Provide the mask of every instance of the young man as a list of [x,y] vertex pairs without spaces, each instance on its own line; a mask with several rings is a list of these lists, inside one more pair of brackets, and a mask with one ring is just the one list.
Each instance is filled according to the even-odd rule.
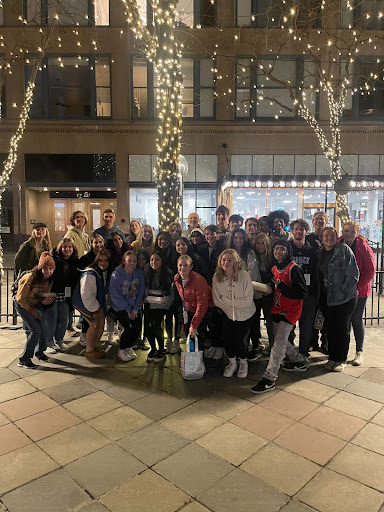
[[303,270],[292,260],[290,244],[284,240],[277,240],[274,244],[273,249],[273,253],[276,263],[272,268],[272,272],[274,276],[272,280],[275,286],[273,302],[272,313],[274,340],[268,365],[261,381],[250,389],[254,393],[264,393],[275,389],[275,383],[282,362],[286,356],[291,363],[296,363],[296,370],[299,370],[299,363],[301,363],[301,370],[305,371],[307,367],[305,359],[300,353],[297,353],[295,347],[289,342],[289,336],[294,326],[301,315],[303,300],[307,295],[307,290]]
[[[306,240],[306,235],[309,229],[308,223],[302,219],[298,219],[291,222],[290,227],[294,238],[289,243],[291,244],[293,260],[300,266],[304,273],[308,294],[303,303],[302,313],[299,322],[300,333],[299,344],[299,351],[304,357],[309,358],[309,349],[312,343],[312,333],[314,321],[317,309],[317,288],[316,281],[317,259],[317,252]],[[295,371],[296,367],[295,363],[288,363],[282,367],[288,371]]]
[[232,232],[236,229],[241,228],[243,225],[244,219],[241,215],[237,214],[234,214],[229,217],[229,224],[230,232]]
[[270,236],[272,243],[276,240],[281,239],[289,241],[293,238],[292,234],[285,230],[285,228],[289,223],[289,217],[288,213],[284,210],[276,210],[268,213],[268,221],[271,231]]
[[181,235],[181,236],[186,237],[189,241],[190,239],[192,230],[196,228],[200,228],[200,219],[197,213],[193,212],[188,215],[188,220],[187,218],[188,225],[187,230],[183,231]]
[[248,239],[252,248],[254,249],[255,245],[255,238],[258,232],[259,223],[257,219],[255,218],[248,218],[245,223],[245,231],[246,231],[248,235]]
[[219,237],[220,240],[224,238],[226,236],[229,231],[228,222],[229,214],[229,210],[226,206],[222,205],[221,205],[216,209],[217,230]]
[[95,235],[98,234],[104,238],[105,246],[109,237],[112,232],[117,232],[122,238],[124,241],[125,237],[124,233],[116,223],[115,225],[116,218],[115,213],[113,209],[105,209],[103,213],[103,217],[104,225],[95,230],[93,234]]
[[200,255],[206,262],[208,266],[208,284],[211,285],[213,276],[216,270],[218,258],[221,253],[225,248],[223,241],[219,241],[219,235],[217,226],[213,225],[210,225],[205,228],[204,234],[208,245],[201,249]]
[[328,217],[326,213],[322,211],[317,211],[313,216],[312,220],[313,232],[306,236],[306,240],[314,249],[318,250],[321,246],[320,235],[323,228],[327,225],[328,221]]

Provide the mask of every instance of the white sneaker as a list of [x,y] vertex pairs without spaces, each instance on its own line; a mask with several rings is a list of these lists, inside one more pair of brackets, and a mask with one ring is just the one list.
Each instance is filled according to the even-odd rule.
[[342,362],[336,362],[332,369],[333,372],[343,372],[346,366],[346,363]]
[[246,378],[248,374],[248,363],[247,359],[239,359],[239,368],[237,373],[237,377],[240,378]]
[[208,358],[213,358],[214,355],[216,350],[216,347],[210,347],[205,354],[205,357]]
[[170,348],[169,354],[177,354],[180,350],[180,346],[179,341],[175,340],[174,340]]
[[131,347],[127,348],[126,350],[129,355],[131,359],[131,360],[135,360],[137,357],[136,353],[134,351]]
[[[128,351],[130,349],[118,349],[118,357],[123,361],[131,361],[132,359],[132,358]],[[130,350],[132,350],[131,348]]]
[[56,342],[57,347],[58,346],[61,351],[66,351],[70,348],[69,347],[65,342],[61,341],[62,342]]
[[238,366],[237,363],[236,358],[231,358],[229,359],[229,363],[226,367],[223,374],[224,377],[232,377],[236,371]]
[[108,335],[107,343],[110,345],[116,345],[118,343],[115,338],[113,333]]
[[334,362],[336,361],[328,360],[323,366],[323,368],[327,370],[332,371],[333,368],[336,363]]
[[224,348],[220,347],[216,347],[215,350],[213,357],[213,359],[218,360],[222,359],[222,358],[224,354]]
[[51,346],[48,346],[44,352],[47,354],[53,354],[57,353],[56,349]]
[[351,364],[355,366],[360,366],[363,364],[364,360],[364,356],[362,351],[357,351],[355,357],[351,362]]

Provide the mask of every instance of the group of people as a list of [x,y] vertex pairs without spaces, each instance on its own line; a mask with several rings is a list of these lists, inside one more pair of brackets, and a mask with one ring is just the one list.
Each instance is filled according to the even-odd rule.
[[[99,359],[105,354],[101,339],[107,318],[108,342],[115,343],[114,332],[117,323],[120,329],[118,356],[123,361],[135,360],[137,347],[148,351],[147,362],[162,362],[168,353],[179,353],[182,333],[193,338],[198,337],[199,345],[207,348],[205,357],[220,360],[226,355],[229,361],[224,370],[224,377],[247,377],[249,363],[269,353],[269,361],[262,379],[250,391],[257,393],[273,390],[280,367],[287,371],[305,371],[309,364],[310,350],[319,349],[318,335],[321,330],[322,351],[330,356],[325,369],[340,372],[345,369],[352,327],[356,342],[356,354],[351,364],[363,364],[364,327],[363,314],[375,269],[373,253],[354,222],[343,224],[341,238],[329,223],[326,213],[319,211],[313,217],[311,234],[309,224],[303,219],[290,220],[285,210],[276,210],[263,217],[243,219],[239,214],[230,215],[227,207],[221,204],[216,211],[217,223],[201,228],[198,213],[190,213],[186,231],[177,222],[156,234],[151,226],[132,219],[127,236],[117,225],[114,210],[108,209],[103,212],[104,225],[94,231],[91,237],[86,233],[87,217],[83,211],[73,212],[66,236],[52,249],[47,226],[42,223],[34,224],[31,238],[22,244],[15,258],[16,285],[15,304],[27,332],[27,342],[18,364],[27,368],[36,368],[33,357],[46,361],[49,353],[68,348],[63,339],[67,329],[72,329],[74,308],[80,312],[82,320],[80,343],[84,344],[86,358]],[[260,345],[262,317],[266,325],[269,344],[264,348]],[[299,345],[294,347],[295,325],[299,326]]]

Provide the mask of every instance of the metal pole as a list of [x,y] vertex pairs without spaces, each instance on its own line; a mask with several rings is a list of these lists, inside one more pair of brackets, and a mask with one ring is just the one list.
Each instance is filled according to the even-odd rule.
[[325,193],[325,202],[324,209],[325,213],[327,212],[328,202],[328,182],[326,182]]

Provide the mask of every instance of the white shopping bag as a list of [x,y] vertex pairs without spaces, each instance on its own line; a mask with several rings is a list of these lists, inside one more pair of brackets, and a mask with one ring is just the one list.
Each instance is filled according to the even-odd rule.
[[181,373],[185,380],[191,380],[198,379],[202,378],[205,372],[205,365],[203,361],[203,351],[199,350],[197,334],[194,339],[195,345],[195,352],[190,352],[190,335],[188,335],[186,343],[186,352],[181,352]]

